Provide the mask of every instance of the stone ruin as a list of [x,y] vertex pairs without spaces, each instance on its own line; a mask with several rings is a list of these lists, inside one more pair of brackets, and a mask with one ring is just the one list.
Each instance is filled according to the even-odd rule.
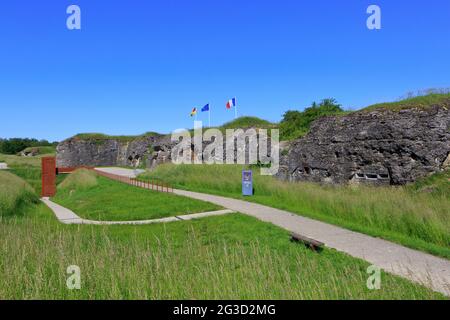
[[361,111],[342,116],[335,116],[322,118],[313,123],[309,134],[291,143],[288,152],[281,158],[281,168],[278,176],[282,179],[293,181],[309,181],[342,184],[341,183],[387,185],[402,185],[443,170],[450,165],[450,113],[447,107],[436,106],[425,109],[407,109],[400,111],[379,110],[375,111]]
[[[281,145],[280,160],[280,170],[276,177],[290,181],[307,181],[324,183],[343,184],[402,185],[442,170],[450,166],[450,113],[447,107],[433,106],[425,109],[414,108],[398,111],[382,110],[354,112],[346,115],[320,118],[313,123],[309,133],[302,138]],[[100,141],[89,139],[70,138],[60,143],[57,148],[57,167],[92,166],[139,166],[149,168],[154,168],[159,165],[171,161],[171,151],[174,145],[170,140],[170,135],[158,135],[156,136],[140,137],[130,141],[124,141],[117,139],[104,139]]]

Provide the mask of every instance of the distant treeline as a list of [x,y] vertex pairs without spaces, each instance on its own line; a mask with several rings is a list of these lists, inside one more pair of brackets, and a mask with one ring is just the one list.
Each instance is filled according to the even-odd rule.
[[46,140],[40,140],[29,138],[21,138],[1,139],[0,137],[0,153],[7,154],[16,154],[20,152],[29,147],[55,146],[58,142],[50,142]]

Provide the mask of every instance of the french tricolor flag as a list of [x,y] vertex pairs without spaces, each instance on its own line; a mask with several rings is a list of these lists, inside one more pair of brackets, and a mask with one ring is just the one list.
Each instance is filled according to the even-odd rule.
[[227,102],[226,107],[227,109],[231,109],[232,107],[236,107],[236,98],[233,98],[231,99]]

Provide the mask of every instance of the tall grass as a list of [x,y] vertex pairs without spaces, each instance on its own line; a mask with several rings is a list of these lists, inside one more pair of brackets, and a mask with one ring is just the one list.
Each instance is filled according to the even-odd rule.
[[1,218],[18,214],[22,212],[23,207],[37,202],[38,200],[36,195],[34,191],[30,185],[20,178],[8,172],[4,171],[0,171],[0,222]]
[[[24,157],[13,155],[0,154],[0,161],[2,162],[6,162],[11,167],[25,166],[37,168],[40,168],[41,164],[41,158],[46,155],[41,155],[33,157]],[[47,156],[52,156],[51,154]]]
[[23,157],[12,155],[6,155],[0,154],[0,162],[6,162],[11,172],[22,178],[28,182],[33,188],[37,194],[41,193],[41,156],[33,157]]
[[[450,193],[448,180],[449,174],[444,175],[439,181],[444,181],[438,192],[423,192],[423,187],[416,189],[409,187],[332,186],[326,186],[309,183],[292,183],[280,181],[274,178],[260,175],[254,169],[254,178],[255,196],[246,199],[322,220],[376,236],[381,236],[420,249],[426,250],[450,258]],[[155,171],[145,173],[144,177],[154,177],[162,179],[180,188],[224,195],[241,198],[241,172],[242,166],[230,165],[183,165],[177,166],[169,164],[158,167]]]
[[[36,218],[11,221],[0,225],[0,254],[0,299],[434,299],[443,297],[420,286],[387,274],[382,274],[382,290],[369,291],[366,286],[366,263],[331,250],[326,250],[319,254],[312,252],[300,245],[289,242],[287,233],[275,227],[245,216],[237,215],[210,218],[196,221],[137,227],[67,226],[45,219],[46,212],[36,212]],[[78,265],[81,271],[81,290],[69,290],[66,286],[66,268],[71,265]]]
[[[23,157],[19,156],[11,155],[0,154],[0,162],[6,162],[9,167],[11,172],[22,178],[30,184],[38,195],[40,195],[42,186],[41,185],[42,181],[41,178],[41,158],[45,156],[53,156],[52,154],[46,155],[41,155],[33,157]],[[57,183],[62,182],[67,175],[57,175]]]
[[[9,203],[8,208],[16,206],[15,215],[6,219],[0,218],[0,299],[442,299],[441,295],[403,279],[383,273],[381,290],[369,291],[366,286],[368,264],[333,250],[326,249],[319,255],[300,245],[289,242],[287,233],[276,227],[246,216],[236,214],[199,220],[144,226],[109,226],[65,225],[58,222],[48,208],[41,204],[35,205],[33,191],[23,180],[7,172],[0,172],[0,204]],[[70,265],[78,265],[81,270],[81,290],[69,290],[65,284],[69,275],[65,272]],[[32,205],[17,206],[15,200],[22,192],[29,193]],[[226,174],[217,170],[216,174]]]

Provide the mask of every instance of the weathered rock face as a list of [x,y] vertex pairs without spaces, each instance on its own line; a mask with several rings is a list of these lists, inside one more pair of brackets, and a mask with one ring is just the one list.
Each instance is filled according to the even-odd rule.
[[[161,136],[141,137],[131,140],[125,141],[122,139],[83,139],[75,137],[66,140],[60,143],[57,147],[57,166],[63,168],[83,166],[143,166],[149,168],[153,168],[162,163],[171,162],[172,158],[172,150],[178,142],[171,142],[171,135],[159,135]],[[212,141],[203,141],[202,148],[198,150],[194,148],[194,141],[191,139],[191,161],[201,158],[202,153]],[[226,161],[226,139],[224,139],[221,158],[225,164]],[[247,144],[244,150],[239,150],[244,152],[245,156],[245,162],[248,163],[249,159],[249,152]],[[237,161],[238,146],[236,148],[233,155],[234,161]],[[245,138],[245,132],[243,131],[235,136]],[[220,157],[213,152],[211,161]],[[267,144],[270,150],[270,140],[269,138]]]
[[436,106],[425,110],[419,109],[410,109],[399,111],[365,111],[354,113],[344,116],[322,118],[313,123],[309,134],[291,144],[290,151],[281,158],[280,178],[295,181],[307,181],[337,183],[355,183],[388,184],[399,185],[414,181],[419,178],[444,169],[449,161],[450,147],[450,111],[445,108]]
[[[279,178],[294,181],[306,181],[332,183],[358,183],[399,185],[414,181],[419,178],[450,167],[450,111],[446,108],[437,106],[424,109],[410,109],[399,111],[382,110],[369,112],[365,111],[357,112],[344,116],[322,118],[313,123],[309,134],[281,148]],[[169,135],[141,137],[127,141],[119,139],[82,139],[74,137],[60,143],[57,148],[57,167],[92,166],[143,166],[153,168],[159,164],[171,161],[171,151],[176,143],[171,141]],[[204,142],[203,149],[209,144]],[[246,149],[246,161],[249,154]],[[234,156],[236,162],[236,150]]]
[[145,160],[144,166],[152,167],[155,162],[162,163],[171,160],[160,155],[169,153],[172,146],[169,136],[149,136],[147,137],[140,137],[130,141],[123,141],[119,139],[105,139],[101,140],[91,139],[82,139],[75,137],[61,142],[57,147],[57,167],[63,167],[92,166],[139,166]]

